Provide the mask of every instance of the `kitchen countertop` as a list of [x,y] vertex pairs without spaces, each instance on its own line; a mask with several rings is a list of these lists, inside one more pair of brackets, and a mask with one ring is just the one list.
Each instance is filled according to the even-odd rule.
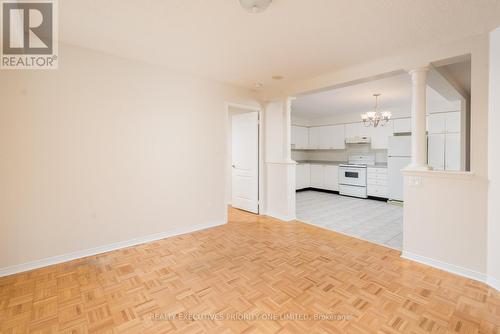
[[345,161],[331,161],[313,160],[297,160],[296,162],[299,164],[309,164],[328,165],[336,165],[347,164],[347,162]]
[[[331,161],[313,160],[297,160],[296,162],[299,164],[309,164],[328,165],[335,165],[348,164],[348,162],[344,161]],[[387,163],[383,162],[379,162],[374,165],[367,166],[369,167],[380,168],[387,168]]]

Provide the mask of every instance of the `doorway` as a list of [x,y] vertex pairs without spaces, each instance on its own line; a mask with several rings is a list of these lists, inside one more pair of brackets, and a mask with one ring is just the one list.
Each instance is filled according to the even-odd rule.
[[226,192],[227,194],[227,202],[234,208],[254,213],[259,215],[259,197],[260,169],[259,126],[260,110],[250,107],[240,105],[228,104],[228,161],[227,184]]

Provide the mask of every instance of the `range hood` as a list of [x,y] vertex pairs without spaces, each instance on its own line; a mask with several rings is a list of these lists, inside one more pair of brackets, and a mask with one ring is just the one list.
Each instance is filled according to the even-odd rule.
[[354,137],[350,137],[345,139],[345,143],[348,144],[367,144],[371,143],[371,138],[369,137],[356,136]]

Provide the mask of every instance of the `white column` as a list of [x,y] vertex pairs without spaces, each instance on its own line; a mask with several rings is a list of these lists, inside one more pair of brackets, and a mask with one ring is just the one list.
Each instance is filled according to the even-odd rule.
[[283,137],[284,135],[283,142],[284,146],[283,147],[283,160],[287,162],[292,161],[291,158],[291,105],[293,98],[290,97],[285,100],[284,104],[283,126]]
[[408,71],[412,79],[412,108],[411,112],[412,126],[412,162],[409,168],[428,170],[429,168],[427,164],[427,146],[426,123],[426,95],[428,66],[424,66]]

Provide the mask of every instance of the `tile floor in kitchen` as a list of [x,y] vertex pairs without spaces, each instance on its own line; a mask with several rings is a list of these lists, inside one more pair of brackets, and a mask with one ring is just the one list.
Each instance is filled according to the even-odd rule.
[[298,220],[355,237],[387,246],[398,250],[402,250],[403,214],[403,207],[398,205],[388,203],[381,201],[348,197],[340,195],[310,190],[297,192],[296,197],[296,215]]

